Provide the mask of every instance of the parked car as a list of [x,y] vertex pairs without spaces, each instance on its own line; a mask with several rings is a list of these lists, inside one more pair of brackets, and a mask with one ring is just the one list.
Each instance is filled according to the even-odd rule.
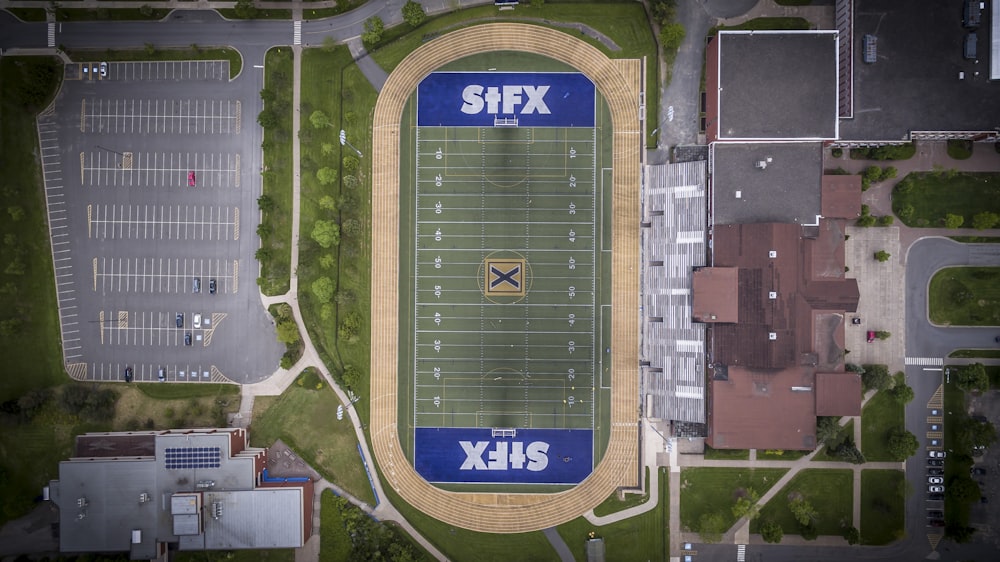
[[947,455],[947,453],[943,451],[936,451],[932,450],[927,452],[930,459],[944,459]]
[[867,342],[869,343],[873,342],[876,338],[876,332],[872,330],[868,330],[870,331],[867,331]]
[[942,431],[942,426],[939,424],[928,424],[928,431]]
[[195,313],[193,319],[193,327],[196,329],[200,329],[202,324],[202,315],[199,313]]
[[929,493],[927,499],[931,501],[943,501],[944,499],[944,495],[940,493]]
[[182,328],[184,323],[184,314],[182,313],[177,313],[175,319],[177,328]]
[[927,464],[929,466],[936,467],[940,467],[944,466],[944,461],[940,459],[928,459]]
[[945,489],[943,485],[929,485],[928,488],[928,492],[933,493],[942,493],[946,490]]
[[927,518],[938,519],[942,519],[944,516],[943,512],[939,510],[931,510],[927,511]]
[[125,368],[124,373],[124,381],[128,383],[128,382],[132,382],[133,378],[133,367],[129,366]]
[[934,527],[944,527],[945,525],[943,520],[939,519],[931,519],[933,520],[928,520],[928,525]]
[[188,186],[191,187],[195,187],[196,185],[196,175],[194,171],[189,171],[188,178]]
[[929,476],[943,476],[945,471],[941,468],[929,468],[927,472]]
[[184,342],[185,346],[191,346],[192,344],[192,336],[191,332],[186,332],[184,338]]
[[201,287],[201,285],[200,278],[196,277],[193,280],[192,285],[192,289],[193,293],[200,293]]
[[941,440],[939,439],[934,438],[928,440],[928,447],[941,447],[942,445]]
[[939,416],[941,415],[941,411],[937,409],[931,409],[930,411],[930,415],[933,416]]
[[216,294],[217,288],[217,282],[215,278],[211,278],[209,282],[209,290],[210,294]]
[[102,78],[107,76],[108,65],[107,62],[101,62],[99,66],[100,75]]
[[988,497],[984,495],[982,495],[980,499],[980,502],[984,504],[987,504],[988,502]]
[[984,468],[976,467],[970,469],[970,474],[973,475],[986,475],[987,473],[986,469]]
[[166,381],[166,369],[162,367],[160,367],[158,371],[158,379],[161,383]]
[[934,476],[929,476],[927,479],[928,484],[943,484],[943,479],[942,477]]

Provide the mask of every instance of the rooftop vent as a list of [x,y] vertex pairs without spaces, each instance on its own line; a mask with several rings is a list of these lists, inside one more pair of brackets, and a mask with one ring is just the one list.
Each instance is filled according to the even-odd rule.
[[773,300],[777,298],[777,292],[773,291],[771,291],[768,293],[769,299]]
[[775,250],[769,250],[768,255],[769,258],[773,259],[777,257],[777,251]]
[[736,190],[735,193],[735,198],[737,199],[741,199],[742,197],[742,191],[740,190]]
[[770,341],[775,341],[777,340],[777,336],[776,332],[769,332],[768,336]]

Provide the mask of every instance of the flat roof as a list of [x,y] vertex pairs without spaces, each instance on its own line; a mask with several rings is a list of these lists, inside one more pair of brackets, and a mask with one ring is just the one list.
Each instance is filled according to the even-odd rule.
[[726,380],[712,380],[712,413],[707,441],[710,446],[719,449],[750,449],[812,450],[816,447],[815,378],[810,368],[796,366],[778,371],[759,371],[730,366]]
[[720,31],[716,39],[719,43],[718,81],[719,95],[718,139],[725,140],[788,139],[835,139],[838,135],[838,35],[836,31]]
[[[985,18],[977,31],[981,47],[979,60],[963,59],[963,43],[970,30],[962,26],[962,2],[923,2],[917,10],[890,0],[856,0],[854,27],[856,62],[854,66],[854,118],[842,120],[840,126],[841,139],[845,141],[907,140],[911,131],[988,131],[1000,128],[1000,83],[989,81],[992,66],[999,64],[994,52],[1000,48],[996,29],[1000,24],[995,22],[989,50],[985,44],[990,33],[988,26],[996,20],[1000,2],[993,0],[989,23]],[[878,37],[878,61],[872,65],[861,62],[861,42],[866,33]],[[964,79],[959,79],[959,72],[964,72]]]
[[801,143],[715,143],[712,174],[714,213],[714,224],[738,224],[768,222],[815,224],[821,210],[822,144],[818,142]]

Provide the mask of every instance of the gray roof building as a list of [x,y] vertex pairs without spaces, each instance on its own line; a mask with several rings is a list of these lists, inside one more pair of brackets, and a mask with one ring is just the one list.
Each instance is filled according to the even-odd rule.
[[710,44],[706,81],[710,99],[708,132],[710,140],[745,141],[768,140],[832,140],[838,138],[838,33],[834,30],[821,31],[720,31]]
[[720,143],[712,145],[712,166],[713,224],[731,224],[773,222],[815,225],[821,213],[822,143]]
[[246,431],[239,428],[86,434],[78,437],[74,457],[60,463],[59,479],[49,482],[50,499],[59,507],[60,550],[67,553],[90,552],[129,552],[132,560],[161,558],[171,543],[181,550],[296,548],[303,545],[311,526],[312,482],[307,479],[268,479],[266,472],[267,449],[249,447]]

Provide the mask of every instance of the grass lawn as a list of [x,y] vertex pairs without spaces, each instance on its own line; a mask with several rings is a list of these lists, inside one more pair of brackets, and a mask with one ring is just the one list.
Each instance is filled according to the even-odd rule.
[[[659,108],[659,71],[657,62],[657,48],[650,25],[642,4],[629,2],[591,3],[546,3],[540,6],[529,6],[525,1],[516,10],[500,12],[495,6],[480,6],[428,18],[420,27],[413,29],[404,24],[387,30],[372,56],[377,63],[388,71],[394,69],[404,57],[427,41],[445,32],[480,23],[509,21],[543,25],[539,20],[545,20],[544,26],[567,32],[597,48],[611,58],[637,58],[648,57],[646,90],[647,132],[647,144],[655,146],[655,138],[649,134],[656,128]],[[559,22],[579,22],[601,32],[615,42],[621,50],[613,51],[600,42],[576,31],[559,25]]]
[[319,390],[313,385],[319,379],[300,376],[276,401],[255,401],[255,405],[250,435],[252,446],[269,447],[278,439],[284,441],[315,469],[327,479],[338,484],[348,492],[363,501],[373,504],[375,499],[357,449],[357,438],[348,416],[338,421],[334,413],[339,402],[335,393],[325,383]]
[[[347,385],[363,399],[356,404],[361,419],[368,420],[370,326],[369,321],[370,295],[370,159],[356,157],[354,152],[340,145],[338,137],[342,128],[350,141],[364,156],[371,153],[371,115],[378,94],[361,73],[346,46],[340,46],[330,51],[319,48],[305,50],[303,56],[302,82],[301,184],[302,188],[299,275],[299,300],[306,328],[323,361],[340,382],[346,382],[342,374],[350,365],[359,374]],[[340,243],[330,248],[323,248],[309,236],[318,220],[333,221],[340,226]],[[324,303],[311,288],[321,277],[331,280],[336,290],[335,297]],[[338,179],[331,185],[322,185],[317,178],[317,170],[326,167],[335,170]],[[316,128],[311,125],[308,117],[320,110],[329,120],[330,126]],[[359,169],[353,171],[345,167],[345,159],[360,161]]]
[[612,493],[606,500],[594,508],[594,514],[597,516],[603,516],[621,511],[637,505],[643,504],[648,499],[649,481],[649,470],[647,466],[645,469],[645,485],[644,489],[647,490],[647,494],[625,494],[623,499],[619,501],[617,492]]
[[904,406],[893,400],[887,392],[877,392],[863,408],[861,422],[861,449],[867,461],[895,461],[887,451],[888,435],[890,430],[897,427],[904,427]]
[[558,532],[573,553],[575,560],[581,561],[586,560],[585,542],[591,532],[605,540],[607,560],[640,561],[666,561],[669,557],[669,474],[666,469],[661,467],[658,471],[659,485],[659,497],[657,507],[643,514],[609,525],[596,527],[582,517],[572,520],[558,527]]
[[976,236],[950,236],[949,238],[957,242],[964,243],[1000,243],[1000,237]]
[[[504,562],[515,559],[519,562],[538,562],[555,560],[559,557],[541,531],[511,534],[494,534],[475,532],[456,527],[432,518],[412,507],[393,491],[389,485],[383,488],[393,505],[417,531],[450,559],[455,561]],[[380,474],[383,483],[388,481]]]
[[780,477],[786,473],[787,469],[710,468],[709,468],[685,468],[681,473],[680,520],[683,529],[696,531],[699,526],[699,521],[703,514],[721,513],[727,523],[726,529],[737,521],[730,510],[737,500],[736,492],[741,489],[752,488],[758,493],[762,495],[774,485]]
[[[944,468],[945,472],[944,476],[946,487],[957,478],[968,478],[972,460],[967,451],[958,450],[958,433],[963,421],[967,420],[965,392],[957,387],[955,379],[944,384],[944,448],[948,453]],[[945,498],[945,526],[968,527],[970,518],[970,502],[961,501],[946,493]]]
[[6,211],[0,224],[0,236],[5,242],[0,248],[0,350],[4,360],[3,374],[0,378],[0,402],[15,399],[31,389],[58,385],[69,380],[63,367],[56,296],[40,166],[37,156],[38,144],[34,115],[48,105],[59,85],[62,75],[62,64],[53,57],[1,57],[0,62],[0,146],[3,150],[0,166],[0,191]]
[[7,8],[7,10],[17,17],[20,20],[28,22],[42,22],[46,21],[46,11],[41,8]]
[[986,358],[993,359],[1000,358],[1000,350],[992,349],[960,349],[949,354],[949,357],[954,358]]
[[904,473],[898,470],[869,470],[861,471],[861,524],[860,528],[861,544],[870,545],[884,545],[904,537],[904,510],[907,485]]
[[161,20],[171,11],[164,8],[155,8],[150,10],[148,15],[144,15],[141,9],[123,8],[111,9],[107,8],[85,9],[59,7],[56,11],[56,21],[62,22],[83,21],[127,21],[150,20]]
[[[837,462],[849,462],[842,458],[828,453],[828,448],[824,445],[820,451],[810,460],[816,462],[828,461]],[[854,434],[854,420],[850,420],[847,424],[844,425],[838,433],[836,443],[838,444],[843,443],[846,438]]]
[[[943,227],[946,214],[954,214],[964,217],[964,227],[971,228],[973,215],[986,211],[1000,214],[1000,173],[940,171],[942,172],[917,172],[909,174],[895,186],[892,196],[893,211],[907,226],[922,227]],[[912,206],[912,212],[907,208]]]
[[756,459],[761,460],[777,460],[794,461],[808,454],[811,451],[791,450],[758,450]]
[[705,447],[704,458],[710,460],[749,460],[749,450],[714,449],[707,445]]
[[197,49],[191,48],[162,48],[149,52],[144,49],[126,50],[98,49],[69,49],[65,51],[71,59],[78,62],[101,61],[177,61],[200,60],[228,60],[230,64],[230,79],[235,78],[242,70],[242,57],[238,50],[230,48],[218,48],[198,47]]
[[350,536],[344,525],[344,519],[334,501],[335,496],[331,490],[325,490],[321,495],[321,501],[320,514],[321,518],[320,529],[320,554],[319,559],[328,562],[351,562],[351,549]]
[[801,471],[761,509],[761,516],[751,524],[751,533],[758,533],[761,522],[769,519],[778,522],[786,535],[796,535],[800,533],[800,527],[788,507],[791,495],[799,494],[812,505],[818,513],[815,524],[818,535],[842,535],[843,529],[852,525],[853,495],[853,471],[848,469],[807,469]]
[[931,322],[939,325],[972,326],[995,326],[1000,325],[1000,279],[1000,267],[949,267],[938,271],[932,278],[928,287],[929,315]]
[[280,295],[289,291],[290,281],[292,202],[292,104],[293,54],[291,48],[273,48],[267,52],[265,63],[265,89],[274,93],[274,100],[269,104],[265,103],[264,113],[272,113],[276,124],[265,128],[263,146],[264,173],[263,178],[263,193],[269,202],[268,207],[263,213],[262,228],[266,236],[257,254],[260,265],[260,275],[256,281],[265,295]]

